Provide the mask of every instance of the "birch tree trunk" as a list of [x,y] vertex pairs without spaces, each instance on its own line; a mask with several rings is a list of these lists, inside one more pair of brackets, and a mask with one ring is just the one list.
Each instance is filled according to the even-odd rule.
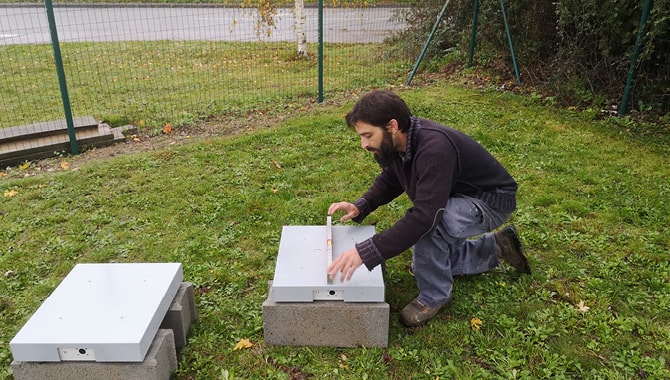
[[295,28],[297,40],[297,54],[302,56],[307,54],[307,45],[305,27],[306,20],[304,4],[304,0],[295,0],[294,7],[295,5]]

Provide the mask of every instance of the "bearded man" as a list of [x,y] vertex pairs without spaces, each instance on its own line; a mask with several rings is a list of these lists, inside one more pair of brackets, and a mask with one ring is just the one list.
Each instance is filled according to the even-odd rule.
[[418,326],[433,318],[443,306],[451,301],[454,276],[480,274],[497,267],[502,259],[510,264],[520,273],[530,273],[530,267],[515,227],[511,225],[494,232],[508,220],[516,207],[517,183],[502,165],[478,142],[461,132],[427,119],[413,116],[407,104],[392,91],[376,90],[363,95],[346,116],[346,123],[359,135],[362,148],[372,153],[382,169],[366,193],[354,202],[339,202],[331,204],[328,210],[329,216],[341,210],[344,214],[339,221],[353,220],[358,223],[379,207],[406,193],[413,204],[394,225],[342,253],[326,270],[332,279],[339,275],[341,281],[349,280],[356,269],[363,265],[369,270],[413,247],[412,269],[418,288],[418,296],[400,311],[400,319],[406,326]]

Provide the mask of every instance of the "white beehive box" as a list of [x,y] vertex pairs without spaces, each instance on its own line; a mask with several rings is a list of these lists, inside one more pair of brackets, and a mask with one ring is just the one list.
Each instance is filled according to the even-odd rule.
[[[377,266],[374,270],[370,271],[363,265],[357,269],[350,281],[339,282],[339,274],[333,281],[328,281],[326,270],[328,265],[327,248],[326,242],[328,237],[326,226],[284,226],[282,232],[274,277],[270,290],[270,298],[276,302],[312,302],[316,300],[342,300],[346,302],[384,302],[384,284],[381,266]],[[332,231],[332,249],[333,259],[337,258],[342,252],[354,247],[356,243],[364,241],[374,235],[375,230],[374,226],[333,226]]]
[[110,264],[77,264],[10,342],[10,347],[15,361],[86,361],[109,362],[142,362],[183,279],[181,263],[115,263]]

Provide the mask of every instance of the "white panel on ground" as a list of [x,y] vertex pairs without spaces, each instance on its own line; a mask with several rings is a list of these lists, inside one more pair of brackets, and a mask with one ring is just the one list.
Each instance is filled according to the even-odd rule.
[[20,330],[9,344],[15,361],[87,361],[110,362],[142,362],[183,279],[181,263],[112,263],[108,264],[77,264]]
[[[381,266],[377,266],[374,270],[370,271],[363,265],[357,269],[350,281],[341,282],[338,276],[329,283],[326,274],[328,263],[328,226],[284,226],[283,228],[274,276],[270,290],[270,298],[276,302],[311,302],[317,300],[342,300],[346,302],[384,302],[384,284]],[[334,260],[342,253],[374,235],[375,231],[374,226],[332,226],[332,254]]]

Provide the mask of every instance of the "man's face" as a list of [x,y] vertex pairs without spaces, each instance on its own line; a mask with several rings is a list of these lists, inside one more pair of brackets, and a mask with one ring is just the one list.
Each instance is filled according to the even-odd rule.
[[361,147],[373,153],[375,159],[382,168],[388,166],[397,156],[397,154],[391,134],[384,129],[361,121],[360,121],[355,124],[354,128],[361,139]]

